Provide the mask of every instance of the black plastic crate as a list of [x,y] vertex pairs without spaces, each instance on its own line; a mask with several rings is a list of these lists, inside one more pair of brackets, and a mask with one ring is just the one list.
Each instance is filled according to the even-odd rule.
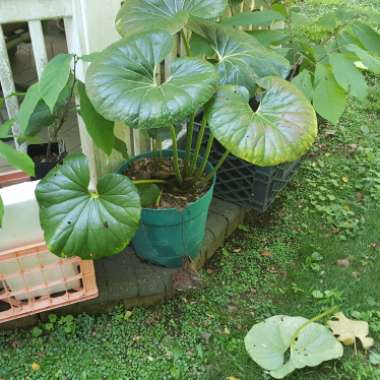
[[[279,194],[286,186],[290,182],[303,160],[302,158],[294,162],[268,167],[261,167],[253,165],[245,161],[230,155],[219,170],[217,174],[217,179],[214,193],[216,197],[226,200],[239,205],[243,207],[253,209],[262,212],[266,211],[271,205]],[[219,160],[225,151],[222,145],[214,139],[213,148],[210,155],[210,162],[215,165]],[[203,144],[203,149],[205,148],[209,131],[207,129]]]

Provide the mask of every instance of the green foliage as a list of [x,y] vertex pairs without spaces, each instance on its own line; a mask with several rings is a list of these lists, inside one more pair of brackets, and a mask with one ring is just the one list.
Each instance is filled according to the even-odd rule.
[[38,184],[36,191],[37,200],[40,206],[40,221],[45,234],[45,238],[50,251],[61,257],[79,256],[85,259],[94,259],[119,253],[130,241],[139,225],[141,208],[138,194],[136,188],[127,177],[115,174],[108,174],[98,180],[97,191],[92,192],[88,190],[90,177],[87,158],[83,155],[75,155],[66,158],[62,166],[54,169]]
[[[316,14],[311,17],[303,11],[304,6],[292,5],[291,2],[282,1],[275,4],[261,12],[244,12],[224,21],[227,24],[236,20],[235,26],[244,25],[253,27],[254,31],[247,31],[266,45],[279,46],[290,49],[288,56],[292,64],[299,66],[299,73],[294,80],[297,86],[312,100],[317,112],[331,123],[336,124],[342,115],[346,107],[346,98],[350,95],[356,97],[360,102],[367,98],[367,85],[363,74],[368,71],[378,74],[380,70],[380,33],[372,26],[374,18],[379,17],[379,13],[368,11],[345,3],[338,7],[326,8],[326,12],[320,15]],[[285,25],[284,30],[257,30],[257,25],[253,22],[249,25],[249,19],[261,18],[266,19],[266,15],[270,15],[277,11],[284,19]],[[267,26],[271,23],[269,17]]]
[[338,122],[346,106],[347,98],[347,94],[342,87],[339,86],[334,77],[331,67],[322,63],[318,63],[316,66],[314,82],[315,80],[315,86],[313,94],[313,104],[317,112],[326,119],[335,124]]
[[313,86],[312,77],[310,71],[309,71],[305,69],[300,72],[300,74],[295,77],[292,81],[292,83],[302,91],[306,96],[309,100],[311,100],[313,96]]
[[87,131],[97,146],[104,151],[107,155],[111,155],[114,145],[114,122],[105,119],[98,113],[96,111],[88,98],[85,88],[85,85],[81,82],[77,80],[76,86],[78,93],[80,101],[80,110],[79,112],[83,120],[86,127]]
[[[324,362],[318,367],[294,371],[289,378],[296,380],[374,380],[380,378],[380,366],[371,360],[372,352],[379,353],[380,329],[379,294],[380,262],[379,232],[380,226],[377,181],[380,171],[379,78],[372,76],[369,81],[369,104],[360,104],[349,100],[347,109],[337,127],[322,125],[319,139],[299,173],[288,189],[276,202],[272,211],[259,216],[255,213],[248,213],[246,219],[200,273],[205,286],[185,293],[161,305],[126,310],[123,306],[95,315],[78,314],[74,319],[75,333],[65,333],[64,326],[55,322],[53,328],[47,331],[44,326],[49,320],[38,325],[43,333],[35,339],[30,329],[0,330],[0,377],[6,379],[126,379],[130,380],[171,379],[218,380],[233,377],[243,380],[268,380],[269,376],[249,358],[243,344],[244,336],[252,325],[276,314],[318,315],[327,306],[338,301],[352,318],[368,321],[376,344],[370,354],[358,353],[348,347],[341,360]],[[351,218],[327,221],[327,210],[317,210],[317,205],[330,209],[337,204],[339,209],[354,211],[352,218],[363,221],[352,235],[335,225]],[[315,19],[321,8],[329,12],[334,4],[355,4],[359,1],[323,0],[308,0],[299,4],[307,6],[311,18]],[[361,0],[358,7],[379,6],[375,0]],[[347,257],[350,265],[345,268],[337,266],[336,261]],[[33,362],[39,363],[41,368],[37,373],[30,368]],[[313,298],[313,291],[319,291],[323,298]],[[266,249],[272,256],[260,255]],[[340,240],[344,234],[346,241]]]
[[193,31],[202,37],[207,41],[217,56],[217,62],[216,67],[219,73],[220,79],[220,83],[238,85],[246,87],[253,96],[256,85],[258,79],[266,76],[275,75],[285,78],[289,72],[289,62],[274,51],[260,44],[253,38],[242,32],[228,28],[224,28],[214,23],[201,21],[197,20],[190,23],[189,26]]
[[282,21],[286,18],[280,13],[272,10],[264,10],[260,12],[253,12],[249,11],[238,14],[231,17],[226,18],[221,22],[225,25],[234,26],[244,26],[251,25],[256,27],[261,26],[269,26],[275,22]]
[[117,17],[116,24],[118,32],[123,36],[130,35],[149,30],[165,30],[173,34],[183,29],[187,23],[190,17],[198,17],[204,19],[214,19],[222,14],[227,6],[227,0],[187,0],[186,2],[173,0],[168,1],[162,0],[157,1],[153,0],[149,0],[142,2],[138,0],[128,0],[121,9]]
[[8,162],[12,166],[17,169],[24,171],[27,175],[34,176],[34,164],[27,154],[16,150],[9,145],[1,141],[0,142],[0,157]]
[[39,132],[45,128],[52,127],[57,128],[60,119],[63,115],[62,114],[65,110],[65,106],[71,99],[71,91],[74,79],[71,75],[68,82],[59,95],[53,111],[52,113],[42,97],[41,92],[40,82],[38,82],[29,87],[21,104],[20,110],[16,118],[21,130],[21,134],[20,138],[28,138],[35,137]]
[[141,205],[144,208],[149,208],[154,206],[161,195],[161,191],[160,187],[155,184],[136,184],[137,189],[140,197]]
[[267,90],[261,100],[259,109],[254,113],[250,107],[248,93],[240,94],[234,86],[224,86],[218,92],[215,100],[210,109],[209,127],[214,136],[234,155],[249,162],[262,166],[271,166],[283,162],[292,161],[300,157],[310,148],[317,134],[317,122],[314,111],[307,99],[295,86],[280,78],[269,77],[259,83]]
[[46,66],[43,71],[39,84],[39,88],[42,98],[45,102],[49,109],[51,113],[53,113],[58,100],[60,95],[67,84],[69,80],[71,72],[71,65],[74,57],[70,54],[66,54],[62,53],[53,58]]
[[11,119],[4,122],[4,123],[0,125],[0,139],[11,137],[10,130],[14,123],[14,121],[15,120]]
[[346,56],[342,54],[338,53],[330,53],[329,56],[329,61],[336,81],[346,92],[362,101],[366,99],[368,92],[368,87],[363,75],[352,63],[352,61]]
[[[90,66],[86,81],[86,89],[92,103],[98,112],[108,120],[125,121],[128,126],[135,128],[162,128],[181,123],[186,117],[195,112],[209,100],[215,92],[217,83],[217,74],[212,64],[197,58],[180,58],[172,61],[170,81],[160,84],[156,83],[156,74],[161,61],[171,52],[174,42],[173,37],[166,32],[151,32],[124,39],[106,49],[105,54]],[[139,54],[142,49],[145,55]]]

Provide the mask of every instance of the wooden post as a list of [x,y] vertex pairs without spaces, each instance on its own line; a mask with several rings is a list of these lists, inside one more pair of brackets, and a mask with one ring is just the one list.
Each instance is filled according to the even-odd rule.
[[[0,82],[8,114],[9,119],[15,118],[18,112],[19,108],[17,97],[11,95],[16,91],[13,76],[6,45],[5,38],[1,24],[0,25]],[[21,148],[18,143],[16,138],[19,134],[19,129],[16,123],[12,127],[12,132],[15,139],[15,145],[17,149]],[[23,150],[27,149],[24,145]]]
[[[108,0],[105,4],[104,0],[72,0],[73,18],[64,18],[69,51],[80,56],[103,50],[106,47],[120,38],[116,31],[114,22],[118,11],[120,8],[120,0]],[[82,149],[88,158],[90,167],[90,180],[89,191],[96,191],[97,177],[106,171],[106,167],[110,160],[104,153],[97,149],[87,132],[84,124],[80,117],[78,119]],[[77,68],[77,75],[80,80],[84,81],[88,64],[80,61]]]
[[40,20],[34,20],[28,22],[30,36],[31,36],[32,45],[34,58],[36,66],[36,70],[39,78],[40,78],[43,70],[48,61],[45,42],[43,33],[42,24]]

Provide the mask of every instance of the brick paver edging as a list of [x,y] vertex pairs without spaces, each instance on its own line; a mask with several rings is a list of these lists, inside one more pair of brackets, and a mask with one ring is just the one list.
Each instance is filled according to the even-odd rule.
[[[99,295],[97,299],[72,305],[52,311],[57,314],[101,313],[110,309],[115,305],[122,302],[127,309],[138,305],[150,305],[166,301],[177,293],[173,286],[173,279],[178,269],[170,269],[147,263],[138,258],[131,249],[127,250],[118,255],[96,261],[95,266]],[[218,199],[214,199],[210,209],[205,240],[196,264],[198,269],[204,266],[205,262],[213,256],[219,247],[223,246],[224,242],[242,222],[244,217],[244,210],[238,206]],[[18,328],[31,326],[47,319],[48,312],[13,321],[3,325],[0,328]]]

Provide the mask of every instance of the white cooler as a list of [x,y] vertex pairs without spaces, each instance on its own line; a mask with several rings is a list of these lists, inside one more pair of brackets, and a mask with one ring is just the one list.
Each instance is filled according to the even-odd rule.
[[[4,258],[4,254],[10,250],[16,250],[34,244],[38,244],[44,241],[43,232],[40,225],[39,218],[39,208],[35,196],[35,191],[38,181],[27,182],[3,188],[0,188],[0,195],[4,204],[4,215],[0,232],[0,275],[8,275],[19,272],[25,272],[25,276],[21,276],[13,279],[6,280],[5,284],[11,292],[16,292],[26,288],[34,288],[41,284],[47,284],[59,281],[62,277],[69,278],[78,274],[78,267],[74,264],[57,266],[57,270],[43,270],[43,266],[59,262],[60,258],[47,251],[39,254],[38,257],[34,256],[30,257],[20,257],[10,260]],[[23,294],[18,294],[16,298],[20,300],[27,298],[45,296],[67,290],[66,285],[55,285]],[[80,287],[80,280],[68,282],[67,287],[75,289]],[[30,272],[32,268],[39,269],[34,271]],[[0,283],[0,290],[3,285]]]

